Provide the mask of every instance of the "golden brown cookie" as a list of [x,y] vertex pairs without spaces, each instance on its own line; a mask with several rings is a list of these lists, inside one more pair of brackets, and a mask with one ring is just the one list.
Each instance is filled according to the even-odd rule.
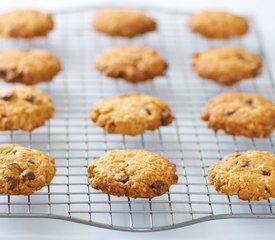
[[122,78],[127,81],[133,83],[142,82],[153,79],[155,77],[164,75],[167,68],[167,64],[164,59],[159,56],[156,51],[148,48],[132,45],[126,45],[124,46],[119,46],[108,49],[100,53],[96,58],[94,64],[95,68],[107,76],[114,78]]
[[275,155],[270,152],[251,150],[249,151],[235,153],[225,156],[222,160],[214,164],[209,168],[208,175],[210,183],[215,187],[216,191],[224,193],[228,195],[238,195],[239,198],[243,200],[266,200],[270,197],[275,197]]
[[174,119],[172,112],[169,106],[161,100],[155,97],[139,93],[126,93],[111,97],[101,100],[94,105],[91,110],[90,115],[91,120],[99,126],[104,128],[106,132],[113,133],[118,133],[132,136],[143,133],[147,130],[151,130],[152,131],[159,128],[161,126],[165,126],[171,124]]
[[52,79],[61,69],[61,64],[57,57],[52,54],[46,50],[38,49],[27,50],[19,49],[8,49],[0,52],[0,76],[4,81],[13,83],[16,82],[22,83],[28,85],[32,85],[44,81],[48,81]]
[[244,17],[237,15],[224,11],[202,11],[190,17],[188,24],[189,28],[194,32],[198,33],[208,38],[221,38],[225,39],[234,37],[238,37],[243,35],[249,30],[249,25],[247,21]]
[[55,110],[51,98],[41,91],[40,90],[36,90],[30,87],[15,87],[17,88],[4,89],[0,89],[0,131],[11,130],[19,130],[30,131],[40,126],[44,125],[45,121],[49,119],[53,116]]
[[251,78],[255,78],[261,71],[262,63],[260,58],[256,55],[247,51],[244,49],[237,47],[225,46],[227,47],[211,48],[205,51],[197,53],[193,56],[191,64],[194,71],[199,75],[204,78],[212,80],[216,82],[221,85],[227,86],[231,86],[240,81],[244,79]]
[[257,94],[247,93],[234,92],[232,93],[223,93],[211,99],[205,107],[201,114],[201,118],[206,121],[208,121],[208,127],[216,131],[222,128],[226,133],[237,136],[240,135],[252,138],[255,137],[266,137],[270,135],[273,131],[275,127],[275,105],[272,101],[261,96]]
[[152,31],[156,30],[156,24],[154,20],[150,17],[143,13],[143,12],[131,9],[117,8],[119,9],[107,9],[99,10],[94,17],[92,22],[92,26],[96,31],[105,33],[106,34],[112,36],[128,37],[129,38]]
[[159,154],[140,149],[132,149],[130,150],[113,150],[109,151],[101,157],[91,162],[88,167],[88,176],[91,186],[96,189],[99,189],[108,194],[119,196],[125,196],[135,198],[151,198],[162,195],[168,191],[170,186],[177,183],[178,177],[176,174],[176,167],[174,163],[169,162],[169,160]]
[[0,14],[0,36],[10,38],[29,38],[46,36],[50,30],[52,30],[54,26],[54,22],[50,13],[43,12],[31,9],[17,9],[6,12]]
[[28,148],[15,144],[5,144],[0,146],[0,194],[23,195],[29,195],[45,186],[49,184],[53,178],[56,172],[54,159],[50,157],[44,152]]

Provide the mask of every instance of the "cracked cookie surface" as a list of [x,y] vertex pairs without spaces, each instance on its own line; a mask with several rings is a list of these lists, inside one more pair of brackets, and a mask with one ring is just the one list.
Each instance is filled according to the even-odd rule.
[[56,172],[54,159],[50,157],[44,152],[28,148],[15,144],[5,144],[0,146],[0,194],[23,195],[29,195],[45,186],[49,184],[53,178]]
[[238,37],[243,35],[249,30],[249,25],[247,21],[244,17],[224,11],[202,11],[190,17],[188,24],[189,28],[194,32],[198,33],[208,38],[221,38],[225,39],[234,37]]
[[170,108],[168,105],[158,98],[147,95],[140,93],[126,93],[104,99],[99,101],[93,106],[91,110],[90,115],[91,120],[99,126],[104,128],[106,132],[113,133],[118,133],[126,135],[135,135],[140,134],[147,130],[151,130],[152,131],[159,128],[161,126],[166,126],[172,123],[174,117]]
[[222,128],[226,133],[237,136],[240,135],[251,138],[256,137],[266,137],[270,135],[273,131],[275,127],[275,105],[272,101],[261,96],[257,94],[249,93],[231,92],[233,93],[223,93],[217,96],[210,100],[201,113],[201,117],[203,120],[208,122],[208,127],[216,131]]
[[247,50],[238,47],[226,46],[227,47],[210,48],[202,52],[197,53],[193,55],[191,63],[193,70],[200,76],[204,78],[212,80],[223,86],[231,86],[235,84],[244,79],[253,78],[257,76],[261,73],[262,63],[261,59],[256,55],[247,51]]
[[30,87],[15,87],[17,88],[0,89],[0,131],[11,130],[19,130],[30,131],[44,124],[46,120],[50,119],[53,115],[55,110],[51,98],[41,91],[34,89]]
[[43,81],[48,81],[52,79],[61,69],[61,64],[57,57],[56,58],[53,54],[46,50],[38,49],[25,50],[23,49],[8,49],[0,52],[0,78],[7,82],[14,83],[22,83],[27,85],[31,85],[36,84]]
[[251,150],[243,152],[235,153],[226,156],[221,160],[210,167],[208,171],[209,182],[215,187],[216,191],[224,193],[228,195],[238,195],[239,198],[243,200],[266,200],[270,197],[275,197],[275,155],[270,152]]
[[116,78],[121,78],[129,82],[135,83],[150,80],[157,76],[161,76],[165,74],[167,68],[167,64],[165,60],[160,57],[157,52],[151,49],[134,45],[126,45],[122,46],[118,46],[105,50],[99,54],[97,56],[94,63],[95,68],[104,74],[109,77]]
[[96,31],[104,33],[111,36],[117,36],[131,38],[144,33],[156,30],[156,22],[150,17],[145,14],[141,11],[130,9],[119,8],[117,9],[107,9],[99,10],[95,15],[92,21],[92,26]]
[[162,195],[168,191],[170,186],[177,183],[178,177],[176,174],[176,166],[164,157],[159,154],[140,149],[131,149],[127,150],[111,150],[98,159],[91,162],[88,167],[88,175],[91,186],[96,189],[99,189],[108,194],[119,196],[124,196],[136,198],[151,198]]
[[39,11],[32,9],[17,9],[6,12],[0,13],[0,36],[8,38],[29,38],[47,36],[48,32],[52,30],[54,26],[52,15],[49,13]]

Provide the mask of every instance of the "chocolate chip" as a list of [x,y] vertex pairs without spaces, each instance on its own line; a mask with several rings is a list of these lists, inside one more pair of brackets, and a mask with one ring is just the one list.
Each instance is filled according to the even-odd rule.
[[270,172],[266,171],[267,170],[262,170],[262,175],[266,176],[270,176]]
[[35,164],[35,162],[31,160],[26,161],[31,164]]
[[129,179],[128,175],[124,175],[117,180],[119,182],[126,183]]
[[10,154],[8,153],[15,154],[16,154],[17,150],[13,148],[8,149],[5,153],[6,154]]
[[12,190],[17,187],[19,182],[18,179],[14,177],[6,176],[5,178],[10,184],[10,188],[9,186],[8,190]]
[[163,126],[167,126],[170,122],[170,120],[171,116],[169,112],[162,112],[161,115],[161,123]]
[[151,111],[149,107],[145,106],[144,105],[144,109],[148,115],[151,115]]
[[249,105],[252,105],[253,104],[253,100],[251,99],[245,99],[244,102]]
[[240,167],[248,167],[249,165],[249,163],[247,162],[239,162],[238,165]]
[[232,115],[237,111],[235,110],[226,110],[225,109],[224,114],[228,116]]
[[32,171],[28,170],[24,170],[22,173],[23,181],[27,180],[25,179],[34,180],[35,179],[35,175]]
[[31,102],[33,101],[35,97],[31,94],[28,94],[25,98],[26,101]]
[[152,184],[151,185],[152,188],[156,190],[156,194],[159,195],[161,194],[161,187],[165,184],[162,182],[164,181],[158,180],[156,181]]
[[2,97],[2,99],[6,101],[11,100],[12,96],[13,96],[12,92],[6,92]]
[[237,58],[241,60],[245,60],[245,59],[242,54],[238,53],[236,56]]

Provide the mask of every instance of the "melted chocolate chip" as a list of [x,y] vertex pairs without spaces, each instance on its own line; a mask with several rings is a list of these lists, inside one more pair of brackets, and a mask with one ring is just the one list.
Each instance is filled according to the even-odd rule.
[[12,92],[6,92],[2,97],[2,99],[6,101],[11,100],[12,96],[13,96]]
[[31,102],[33,101],[35,97],[33,96],[35,95],[29,94],[25,97],[25,99],[26,101]]
[[117,180],[119,182],[126,183],[129,179],[130,178],[126,175],[124,175]]
[[169,121],[171,116],[169,112],[162,112],[161,115],[161,124],[164,126],[166,126],[171,122]]
[[152,184],[151,185],[152,188],[155,189],[157,195],[160,195],[161,193],[161,188],[164,184],[163,181],[159,180],[156,181]]
[[238,165],[240,167],[248,167],[249,165],[249,163],[247,162],[239,162]]
[[5,178],[10,184],[9,188],[8,189],[8,190],[12,190],[17,187],[19,182],[17,178],[8,176],[5,177]]
[[245,99],[244,102],[249,105],[252,105],[253,104],[253,100],[251,99]]
[[235,110],[226,110],[225,109],[224,114],[228,116],[232,115],[237,111]]
[[5,152],[7,154],[11,153],[12,154],[16,154],[17,150],[13,148],[9,149]]
[[144,105],[144,109],[148,115],[151,115],[151,111],[149,107],[145,106]]
[[26,179],[30,180],[34,180],[35,178],[35,174],[31,171],[27,169],[28,170],[24,170],[22,173],[23,181],[27,180]]
[[245,59],[242,54],[241,55],[240,53],[236,55],[237,58],[241,60],[245,60]]
[[270,172],[266,171],[267,170],[262,170],[262,175],[266,176],[270,176]]

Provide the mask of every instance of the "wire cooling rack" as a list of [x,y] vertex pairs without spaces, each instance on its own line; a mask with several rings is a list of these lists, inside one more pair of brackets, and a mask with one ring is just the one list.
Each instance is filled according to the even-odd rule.
[[[56,28],[46,39],[24,40],[0,40],[1,49],[13,47],[46,48],[58,55],[63,64],[63,70],[54,81],[36,86],[51,95],[56,105],[56,114],[46,125],[29,133],[17,131],[0,133],[0,143],[16,143],[46,151],[56,159],[57,173],[51,184],[30,196],[16,196],[0,195],[0,217],[37,217],[61,219],[111,229],[133,231],[155,231],[176,228],[208,220],[224,218],[275,218],[275,199],[257,202],[238,200],[236,196],[230,197],[216,192],[207,180],[207,168],[228,153],[244,150],[253,149],[274,151],[275,134],[266,139],[251,139],[226,135],[221,131],[216,133],[206,127],[206,123],[200,121],[200,113],[207,100],[223,91],[239,91],[256,92],[274,100],[275,87],[266,62],[264,63],[263,74],[255,80],[244,81],[232,88],[224,88],[198,77],[191,71],[189,62],[193,53],[211,46],[234,45],[243,46],[259,54],[265,61],[260,37],[253,21],[250,18],[250,32],[244,38],[229,40],[207,40],[190,32],[186,26],[188,14],[181,12],[172,12],[143,9],[158,22],[158,31],[132,39],[111,38],[92,31],[90,27],[90,21],[96,9],[87,8],[71,12],[55,13]],[[87,165],[92,159],[100,156],[110,149],[125,149],[127,148],[143,148],[163,154],[177,165],[177,173],[179,177],[179,183],[171,187],[169,192],[151,200],[111,196],[90,188],[86,174]],[[101,98],[128,91],[139,91],[160,97],[171,105],[176,117],[175,121],[171,126],[163,127],[154,132],[149,132],[135,137],[107,134],[100,128],[89,121],[88,114],[91,105]],[[138,44],[154,48],[169,62],[169,68],[166,76],[157,78],[150,82],[134,85],[125,82],[106,78],[92,68],[92,61],[97,53],[104,49],[119,44]],[[1,87],[7,87],[6,83],[1,83]]]

